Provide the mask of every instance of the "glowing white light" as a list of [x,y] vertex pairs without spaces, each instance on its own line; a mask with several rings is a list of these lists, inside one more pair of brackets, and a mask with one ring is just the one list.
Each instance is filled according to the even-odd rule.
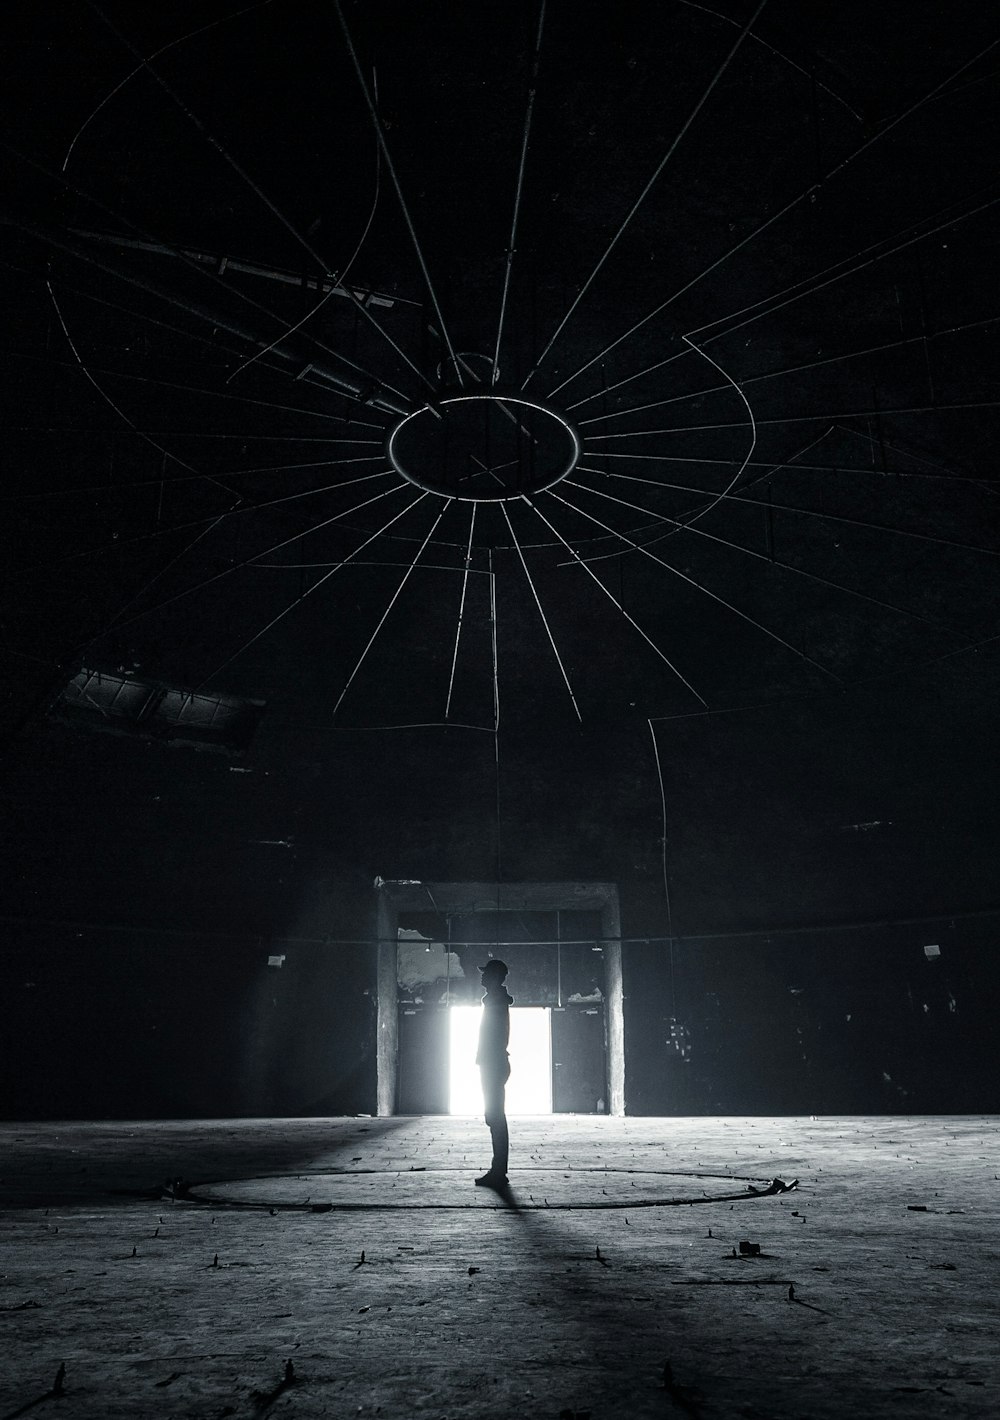
[[[551,1013],[548,1008],[515,1008],[510,1013],[511,1025],[509,1049],[512,1068],[506,1091],[506,1110],[508,1117],[552,1114]],[[479,1073],[475,1060],[482,1007],[463,1007],[450,1008],[450,1089],[449,1112],[454,1115],[483,1115],[483,1102]]]

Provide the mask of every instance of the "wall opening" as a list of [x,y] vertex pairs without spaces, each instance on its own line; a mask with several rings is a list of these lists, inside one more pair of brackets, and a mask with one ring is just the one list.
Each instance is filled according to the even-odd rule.
[[[379,1115],[449,1113],[450,1009],[480,1005],[480,967],[489,956],[501,956],[510,966],[508,985],[520,1009],[546,1009],[549,1020],[550,1069],[544,1072],[551,1094],[547,1111],[622,1114],[626,1108],[621,936],[616,885],[596,882],[464,883],[377,878],[378,927],[377,1108]],[[479,1092],[472,1048],[470,1068]]]

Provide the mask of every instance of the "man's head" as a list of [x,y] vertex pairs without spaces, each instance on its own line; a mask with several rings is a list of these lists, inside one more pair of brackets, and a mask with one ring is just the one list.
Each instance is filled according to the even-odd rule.
[[508,975],[508,967],[501,959],[491,958],[480,968],[482,976],[482,983],[487,990],[494,989],[500,986]]

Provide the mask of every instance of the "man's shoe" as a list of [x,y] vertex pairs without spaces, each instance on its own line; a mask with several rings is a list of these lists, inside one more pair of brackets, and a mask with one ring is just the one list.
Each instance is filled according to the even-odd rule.
[[476,1186],[498,1189],[505,1187],[508,1183],[508,1179],[506,1175],[495,1173],[491,1170],[474,1180]]

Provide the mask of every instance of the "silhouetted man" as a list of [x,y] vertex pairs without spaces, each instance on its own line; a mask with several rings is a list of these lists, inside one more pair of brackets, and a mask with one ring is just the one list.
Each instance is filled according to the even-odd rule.
[[480,1068],[485,1108],[485,1122],[489,1126],[492,1140],[492,1162],[488,1172],[474,1180],[477,1186],[503,1188],[508,1182],[507,1175],[509,1140],[505,1108],[505,1086],[510,1074],[510,1064],[507,1049],[509,1038],[509,1009],[514,1001],[503,984],[508,974],[507,964],[498,959],[492,959],[480,968],[485,991],[476,1062]]

